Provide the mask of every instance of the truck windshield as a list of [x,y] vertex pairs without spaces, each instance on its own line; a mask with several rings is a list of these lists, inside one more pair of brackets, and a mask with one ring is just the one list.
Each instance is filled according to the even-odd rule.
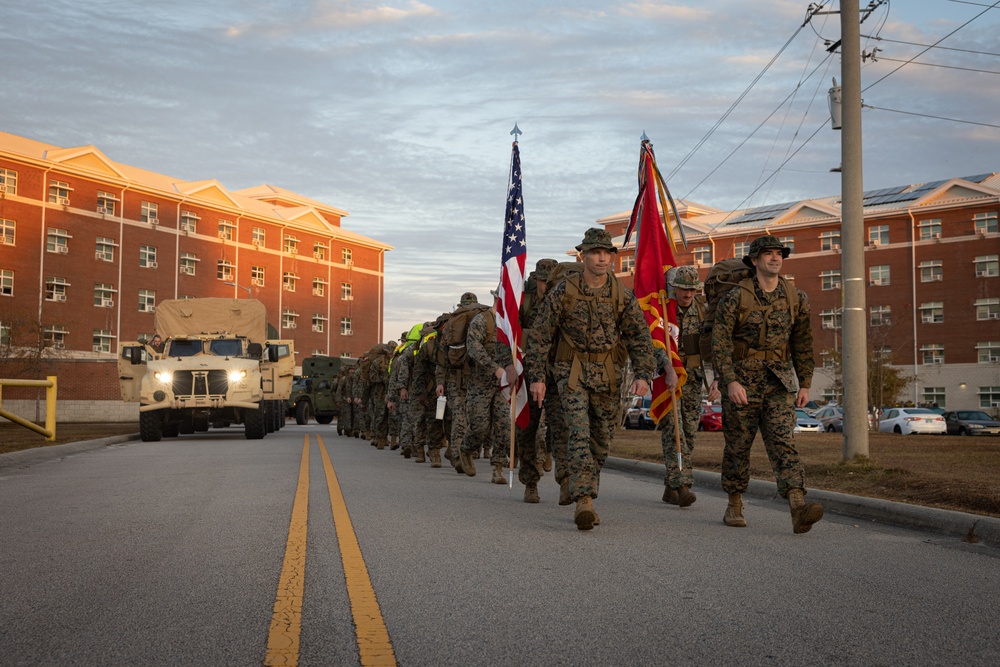
[[242,352],[242,345],[240,340],[236,339],[223,339],[221,340],[213,340],[210,344],[210,352],[219,356],[240,356]]
[[176,339],[169,341],[168,356],[177,357],[182,357],[193,356],[202,352],[202,340],[197,340]]

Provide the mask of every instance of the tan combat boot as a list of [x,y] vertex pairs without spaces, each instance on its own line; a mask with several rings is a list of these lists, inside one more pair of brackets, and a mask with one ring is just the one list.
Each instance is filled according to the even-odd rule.
[[441,458],[440,449],[430,449],[427,454],[431,461],[431,468],[442,468],[442,463]]
[[491,451],[490,447],[486,446],[485,445],[482,449],[482,458],[487,460],[489,459],[491,455]]
[[415,462],[420,463],[424,463],[426,459],[425,453],[423,444],[414,448],[415,458]]
[[553,467],[553,461],[551,453],[547,452],[545,456],[545,459],[543,464],[543,468],[545,472],[551,472]]
[[747,525],[742,513],[743,506],[742,501],[742,495],[739,493],[729,494],[728,505],[724,517],[724,523],[729,526],[734,527],[746,527]]
[[595,519],[596,515],[594,509],[592,499],[588,496],[583,496],[577,500],[575,509],[574,520],[579,530],[591,530],[594,526]]
[[572,501],[569,491],[569,485],[568,478],[565,478],[560,484],[560,492],[558,504],[561,506],[571,505]]
[[492,474],[491,483],[498,484],[506,484],[507,482],[504,476],[503,471],[503,466],[500,464],[492,464]]
[[476,475],[476,469],[473,457],[473,452],[464,449],[460,451],[461,469],[466,475],[471,477]]
[[669,504],[678,505],[678,490],[666,486],[662,497],[662,501]]
[[524,497],[524,503],[539,503],[540,499],[537,486],[537,482],[533,484],[529,484],[525,486]]
[[682,486],[677,489],[678,502],[678,506],[682,508],[688,507],[694,503],[698,497],[691,491],[689,486]]
[[823,513],[823,507],[817,503],[806,503],[804,498],[805,494],[803,489],[792,489],[787,492],[787,499],[789,504],[793,526],[793,532],[797,534],[806,533],[811,529],[812,525],[822,519]]
[[385,449],[386,445],[385,441],[380,439],[380,440],[375,441],[376,449],[381,450]]
[[401,451],[401,455],[406,459],[410,459],[412,454],[412,449],[409,447],[403,447]]

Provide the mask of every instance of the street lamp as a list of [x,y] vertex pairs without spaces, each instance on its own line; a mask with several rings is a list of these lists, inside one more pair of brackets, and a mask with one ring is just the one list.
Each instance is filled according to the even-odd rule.
[[248,298],[252,297],[251,288],[249,287],[242,286],[234,282],[224,282],[223,284],[228,286],[232,286],[237,288],[244,289],[248,292]]

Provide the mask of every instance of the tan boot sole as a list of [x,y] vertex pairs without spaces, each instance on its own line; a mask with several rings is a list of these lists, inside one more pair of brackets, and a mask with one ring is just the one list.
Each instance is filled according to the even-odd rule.
[[793,532],[796,534],[802,534],[807,532],[811,529],[812,525],[821,520],[823,516],[823,509],[821,505],[814,503],[809,503],[802,508],[793,512]]

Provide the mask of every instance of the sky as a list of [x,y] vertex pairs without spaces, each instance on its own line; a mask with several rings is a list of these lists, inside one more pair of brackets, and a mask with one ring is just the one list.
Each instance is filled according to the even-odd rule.
[[[840,73],[840,56],[825,49],[841,37],[839,14],[807,14],[810,3],[787,0],[572,1],[332,0],[42,0],[35,2],[0,0],[0,130],[64,147],[95,145],[111,159],[188,181],[215,179],[230,191],[270,183],[350,212],[342,227],[395,246],[386,256],[385,339],[454,307],[463,291],[476,291],[484,301],[499,279],[501,239],[514,123],[519,127],[529,268],[541,257],[564,258],[596,220],[632,208],[641,137],[646,132],[673,197],[727,210],[839,194],[840,133],[830,129],[827,91]],[[862,70],[865,189],[1000,171],[1000,12],[991,0],[896,0],[881,3],[860,26],[865,60]],[[825,0],[823,11],[839,10],[839,0]]]

